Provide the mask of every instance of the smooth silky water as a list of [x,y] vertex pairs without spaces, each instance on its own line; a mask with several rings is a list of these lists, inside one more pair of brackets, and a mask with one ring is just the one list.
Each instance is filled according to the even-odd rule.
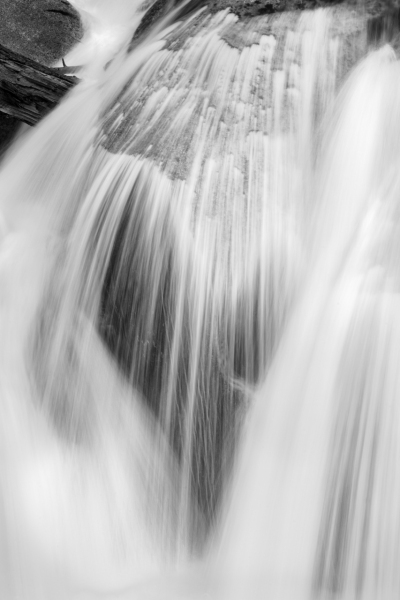
[[82,81],[49,117],[19,139],[1,164],[0,325],[0,528],[0,596],[6,600],[95,599],[227,599],[395,598],[400,593],[399,430],[400,305],[399,301],[400,67],[389,45],[369,53],[366,17],[346,8],[262,16],[243,23],[227,10],[210,16],[203,8],[179,21],[168,15],[160,27],[126,52],[143,7],[130,2],[75,0],[88,32],[66,61],[82,63]]

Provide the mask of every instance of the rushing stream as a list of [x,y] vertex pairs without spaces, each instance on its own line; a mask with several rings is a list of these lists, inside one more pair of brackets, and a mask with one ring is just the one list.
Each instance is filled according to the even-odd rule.
[[66,61],[82,63],[82,81],[43,123],[19,138],[0,166],[0,597],[6,600],[141,599],[284,600],[397,598],[400,592],[400,409],[395,402],[400,389],[399,219],[400,177],[400,67],[393,49],[372,36],[364,13],[344,7],[260,16],[243,22],[227,9],[211,15],[202,8],[177,21],[172,18],[127,49],[143,11],[139,2],[75,0],[88,32]]

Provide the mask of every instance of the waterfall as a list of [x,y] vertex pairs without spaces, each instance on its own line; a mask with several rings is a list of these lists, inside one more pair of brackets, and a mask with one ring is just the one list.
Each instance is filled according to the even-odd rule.
[[388,46],[371,56],[356,70],[339,97],[327,132],[328,138],[316,188],[317,203],[314,225],[312,255],[301,294],[289,321],[266,381],[255,394],[242,460],[220,550],[222,565],[238,576],[239,584],[256,585],[252,598],[264,597],[266,589],[272,597],[295,598],[324,597],[396,597],[398,584],[395,565],[397,561],[396,438],[398,434],[395,404],[398,356],[396,349],[397,324],[394,275],[396,249],[394,215],[399,182],[393,166],[399,151],[397,60]]
[[7,600],[118,598],[257,598],[392,597],[398,594],[397,439],[397,343],[400,332],[396,298],[396,198],[400,183],[395,163],[400,153],[398,61],[389,45],[372,50],[367,15],[346,7],[260,16],[244,22],[227,9],[212,14],[203,7],[178,20],[170,18],[132,45],[130,39],[143,11],[139,3],[74,0],[87,24],[87,34],[69,58],[83,61],[82,81],[40,125],[20,138],[3,161],[0,173],[0,304],[1,352],[0,589]]

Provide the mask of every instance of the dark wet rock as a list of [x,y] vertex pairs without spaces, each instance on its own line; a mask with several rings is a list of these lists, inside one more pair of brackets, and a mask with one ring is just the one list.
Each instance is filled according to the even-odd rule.
[[148,32],[165,20],[165,24],[178,21],[198,10],[209,5],[208,0],[193,0],[183,3],[179,0],[155,0],[147,9],[133,36],[129,49],[132,50]]
[[0,158],[8,148],[14,137],[16,131],[19,125],[19,121],[12,117],[8,115],[4,114],[0,114]]
[[383,43],[392,43],[395,47],[399,47],[400,17],[400,9],[399,2],[381,2],[376,4],[371,3],[369,8],[368,29],[367,33],[369,43],[380,45]]
[[199,9],[204,7],[210,14],[223,10],[228,9],[242,20],[246,20],[253,17],[294,11],[311,10],[324,7],[332,7],[340,4],[353,9],[359,14],[363,14],[369,19],[368,32],[368,38],[370,42],[392,41],[398,33],[400,28],[400,0],[191,0],[183,6],[181,0],[156,0],[151,4],[146,0],[143,7],[147,9],[134,35],[131,45],[131,49],[135,47],[140,39],[163,19],[174,21],[179,20]]
[[243,0],[210,0],[209,4],[210,8],[213,12],[229,7],[236,14],[241,18],[277,13],[287,11],[291,11],[313,9],[324,6],[329,6],[340,3],[344,0]]

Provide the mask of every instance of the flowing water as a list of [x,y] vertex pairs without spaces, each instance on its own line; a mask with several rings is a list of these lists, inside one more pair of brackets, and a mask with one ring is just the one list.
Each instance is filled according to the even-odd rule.
[[88,28],[82,44],[68,58],[85,64],[81,82],[49,117],[14,145],[1,167],[0,320],[1,451],[0,490],[0,588],[5,600],[136,598],[286,599],[398,597],[400,583],[397,568],[400,550],[398,385],[400,328],[398,295],[398,212],[400,140],[400,67],[389,45],[371,51],[367,18],[360,11],[343,8],[262,16],[243,22],[227,10],[211,15],[203,8],[176,22],[172,17],[126,52],[143,8],[135,3],[75,0]]

